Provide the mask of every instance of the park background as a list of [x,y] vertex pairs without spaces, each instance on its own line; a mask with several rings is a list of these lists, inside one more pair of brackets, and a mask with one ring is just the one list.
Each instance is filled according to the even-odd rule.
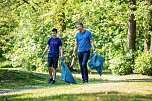
[[[59,37],[63,40],[63,55],[66,63],[69,68],[72,58],[72,54],[75,41],[75,36],[78,31],[75,27],[75,23],[82,22],[87,30],[88,30],[92,33],[96,49],[99,54],[105,57],[105,61],[103,67],[103,78],[104,80],[104,75],[108,75],[110,72],[110,75],[123,75],[128,77],[130,75],[140,75],[132,79],[141,79],[145,84],[142,85],[142,88],[146,87],[150,87],[151,83],[152,67],[152,0],[1,0],[0,3],[0,64],[0,71],[1,89],[14,89],[21,88],[26,85],[30,85],[30,80],[32,81],[31,86],[36,84],[36,79],[37,80],[46,78],[37,84],[45,84],[46,80],[48,75],[43,73],[47,72],[47,55],[45,55],[45,59],[41,61],[40,60],[41,55],[46,45],[47,40],[51,37],[51,28],[57,28]],[[77,59],[75,59],[75,65],[70,69],[72,73],[79,73],[79,65]],[[95,78],[100,81],[99,77],[93,77],[90,81],[95,82]],[[97,74],[96,71],[89,70],[89,74]],[[111,93],[113,94],[120,95],[116,91]],[[59,65],[58,72],[61,72],[61,67]],[[18,87],[12,87],[16,82]],[[13,95],[6,95],[9,96],[13,99]],[[62,84],[59,80],[58,85]],[[17,82],[16,80],[21,80],[21,82]],[[105,99],[110,96],[108,94]],[[147,88],[151,91],[152,88]],[[149,100],[152,97],[148,96]],[[1,96],[5,98],[7,96]],[[130,95],[134,97],[134,95]],[[119,100],[121,101],[121,97]],[[14,80],[10,79],[13,78]]]

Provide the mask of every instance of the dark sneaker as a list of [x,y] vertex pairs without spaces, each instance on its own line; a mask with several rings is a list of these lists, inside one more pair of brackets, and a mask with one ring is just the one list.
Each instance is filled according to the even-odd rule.
[[51,83],[53,79],[51,77],[48,82],[49,83]]
[[51,84],[55,84],[55,80],[53,80],[52,79]]
[[88,81],[86,80],[84,81],[82,82],[84,83],[88,83]]

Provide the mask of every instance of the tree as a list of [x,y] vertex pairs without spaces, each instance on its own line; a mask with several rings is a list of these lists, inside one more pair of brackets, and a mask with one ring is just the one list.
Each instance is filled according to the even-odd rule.
[[0,57],[3,58],[4,58],[4,54],[11,50],[12,46],[13,48],[12,44],[14,43],[13,37],[15,37],[11,35],[11,34],[18,25],[18,22],[16,16],[14,12],[18,6],[22,5],[16,1],[12,0],[14,1],[4,1],[4,0],[0,2],[0,39],[1,37],[0,44]]
[[152,34],[151,37],[151,42],[150,51],[152,54]]
[[128,16],[129,20],[128,18],[128,31],[127,46],[127,51],[131,50],[135,50],[135,46],[136,34],[136,23],[135,16],[132,12],[136,10],[136,8],[134,7],[136,4],[136,0],[129,0],[128,5],[129,8],[131,12]]
[[62,32],[66,29],[65,16],[65,11],[64,13],[65,7],[65,6],[68,0],[61,0],[63,1],[58,0],[61,1],[58,3],[62,3],[58,5],[58,9],[57,13],[58,23],[60,24]]
[[152,0],[147,0],[148,8],[148,13],[147,17],[148,19],[147,20],[148,24],[147,29],[148,27],[147,31],[148,30],[146,34],[145,35],[144,48],[145,51],[150,51],[152,54],[152,7],[151,9],[152,4]]

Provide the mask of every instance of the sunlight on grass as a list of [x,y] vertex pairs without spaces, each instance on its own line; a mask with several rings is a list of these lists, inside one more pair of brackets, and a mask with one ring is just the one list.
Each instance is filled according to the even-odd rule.
[[119,76],[108,74],[103,74],[100,79],[100,76],[95,74],[91,75],[89,75],[90,79],[88,84],[82,84],[81,81],[81,75],[79,74],[73,74],[76,79],[78,83],[79,84],[68,84],[64,82],[60,79],[60,73],[57,73],[57,83],[54,85],[47,84],[47,79],[48,81],[49,76],[47,73],[43,73],[31,72],[23,71],[19,69],[13,69],[9,68],[11,69],[0,69],[0,78],[1,82],[0,87],[2,89],[14,89],[15,92],[1,94],[0,97],[1,101],[7,101],[5,100],[12,101],[34,101],[32,100],[41,101],[60,101],[64,99],[68,101],[116,101],[150,101],[152,98],[152,77],[134,74],[134,75]]
[[[54,98],[55,99],[53,100],[57,101],[59,100],[55,100],[61,98],[60,100],[65,97],[68,99],[71,99],[68,101],[73,101],[72,98],[72,96],[78,99],[79,99],[79,96],[82,96],[80,100],[81,101],[89,99],[89,101],[94,100],[100,101],[96,98],[102,99],[100,98],[104,99],[103,96],[105,97],[105,101],[111,96],[111,100],[114,96],[118,101],[123,101],[121,100],[127,98],[128,99],[129,96],[129,100],[132,99],[144,99],[148,98],[150,100],[152,97],[152,96],[149,95],[152,95],[152,83],[146,84],[148,83],[142,83],[132,82],[126,83],[128,82],[123,82],[121,83],[106,83],[88,84],[84,84],[66,85],[55,85],[48,87],[40,89],[33,90],[29,90],[21,92],[5,94],[2,94],[1,97],[3,99],[7,97],[8,98],[12,101],[12,100],[16,101],[20,99],[29,100],[37,99],[37,98],[41,101],[41,99],[50,99]],[[91,92],[94,96],[94,97],[92,96],[91,98]],[[132,97],[134,96],[137,96],[137,98]],[[127,100],[123,100],[124,101],[129,101]],[[58,95],[59,97],[59,98],[57,97]],[[86,95],[88,94],[89,96]],[[78,100],[73,100],[76,101]],[[96,97],[97,96],[99,97]]]

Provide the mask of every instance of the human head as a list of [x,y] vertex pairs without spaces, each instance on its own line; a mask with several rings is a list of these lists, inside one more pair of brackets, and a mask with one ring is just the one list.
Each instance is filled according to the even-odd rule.
[[54,28],[52,30],[52,35],[53,37],[57,37],[57,30],[58,29]]
[[78,23],[77,22],[76,27],[81,33],[83,31],[84,27],[82,23]]

